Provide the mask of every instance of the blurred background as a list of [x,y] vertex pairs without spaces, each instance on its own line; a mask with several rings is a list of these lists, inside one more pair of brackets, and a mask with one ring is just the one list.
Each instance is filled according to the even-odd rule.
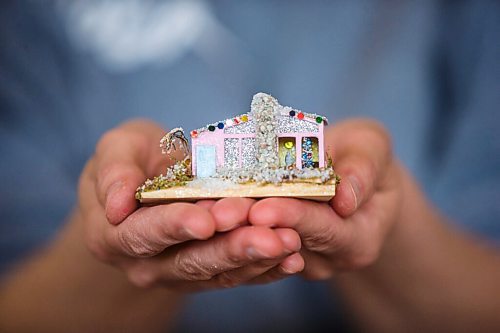
[[[363,116],[380,120],[392,134],[396,153],[420,182],[430,199],[458,226],[493,240],[500,239],[499,217],[500,123],[500,6],[498,1],[303,1],[255,0],[251,1],[207,0],[154,1],[128,0],[4,1],[0,5],[0,267],[5,270],[16,261],[51,239],[75,203],[78,176],[102,133],[124,121],[138,116],[153,119],[167,128],[181,126],[187,131],[249,110],[252,95],[261,91],[272,94],[284,105],[327,116],[333,125],[345,118]],[[220,308],[247,315],[235,317],[253,331],[265,320],[268,307],[277,309],[293,327],[331,327],[324,323],[341,320],[335,305],[324,296],[322,283],[306,283],[302,292],[289,292],[298,280],[291,279],[269,286],[204,294],[195,297],[180,326],[194,318],[205,325]],[[311,303],[301,300],[304,294],[313,295]],[[230,320],[223,320],[218,325],[231,325]]]

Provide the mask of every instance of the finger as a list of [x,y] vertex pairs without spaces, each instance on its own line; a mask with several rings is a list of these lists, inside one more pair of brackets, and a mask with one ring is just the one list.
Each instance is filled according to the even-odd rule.
[[196,205],[205,208],[209,212],[212,207],[217,201],[215,200],[200,200],[195,203]]
[[131,164],[127,165],[122,162],[116,162],[116,164],[106,166],[106,169],[98,175],[96,183],[97,191],[100,203],[104,208],[106,217],[109,223],[117,225],[138,208],[139,204],[135,197],[135,192],[138,186],[145,181],[146,176],[141,168]]
[[180,245],[175,249],[170,250],[161,255],[148,259],[139,270],[150,272],[152,280],[159,280],[167,284],[182,282],[194,282],[207,281],[220,274],[263,261],[277,259],[296,251],[300,246],[300,240],[297,235],[296,243],[290,248],[286,248],[281,239],[279,234],[273,230],[265,227],[244,226],[229,232],[221,234],[202,242],[192,242]]
[[239,268],[217,274],[212,279],[195,284],[197,289],[210,289],[231,288],[245,284],[266,273],[270,270],[279,265],[283,258],[279,256],[279,258],[256,261],[248,264]]
[[143,207],[132,214],[120,224],[116,226],[108,226],[105,235],[106,244],[117,255],[132,257],[149,257],[157,254],[169,247],[176,244],[190,240],[208,239],[215,233],[215,223],[210,213],[205,209],[194,204],[182,203],[174,203],[167,205],[162,205],[151,207]]
[[300,235],[304,246],[310,250],[327,253],[332,253],[337,249],[344,247],[351,239],[350,230],[341,219],[328,204],[311,201],[288,198],[269,198],[258,201],[250,210],[249,215],[249,220],[252,225],[267,226],[274,226],[282,228],[291,228],[297,231]]
[[[306,249],[301,250],[301,254],[306,264],[301,274],[305,279],[316,281],[317,280],[323,280],[328,279],[333,277],[336,272],[336,267],[337,261],[329,257],[324,256],[318,253],[312,252]],[[335,258],[338,260],[341,258]]]
[[301,238],[299,234],[296,230],[289,228],[275,228],[274,231],[280,239],[285,249],[289,252],[299,252],[302,247],[302,243]]
[[334,147],[335,170],[342,177],[335,196],[332,200],[332,205],[336,212],[345,217],[350,216],[370,198],[377,189],[385,186],[388,174],[387,170],[392,161],[392,151],[390,138],[385,129],[376,122],[365,120],[355,120],[342,123],[326,132],[325,139],[328,147]]
[[[233,287],[244,284],[260,284],[273,282],[301,271],[304,267],[304,261],[299,253],[295,252],[285,257],[281,256],[275,259],[261,260],[242,267],[221,273],[210,280],[206,287],[222,287],[226,288]],[[300,248],[300,237],[293,229],[275,229],[275,231],[283,243],[287,253],[294,250],[298,251]]]
[[93,175],[95,167],[95,159],[90,159],[86,164],[81,174],[79,179],[78,192],[78,204],[80,212],[85,215],[88,210],[93,208],[95,204],[99,205],[96,198],[95,185],[95,178]]
[[[305,262],[303,256],[299,253],[294,253],[284,259],[276,269],[278,274],[280,274],[280,278],[300,272],[305,268]],[[272,275],[273,275],[273,272],[268,272]]]
[[137,208],[137,202],[134,195],[137,187],[153,172],[157,172],[161,154],[157,150],[157,143],[161,139],[162,130],[157,126],[148,122],[133,122],[124,125],[105,134],[97,146],[95,160],[96,193],[100,203],[105,209],[109,223],[116,224],[122,221]]
[[216,230],[220,232],[228,231],[244,225],[248,224],[248,213],[251,206],[255,203],[255,199],[245,198],[225,198],[218,201],[212,206],[210,210],[216,222]]
[[288,277],[292,275],[300,272],[304,269],[305,265],[304,259],[300,253],[295,253],[286,257],[282,262],[263,273],[257,276],[251,280],[246,283],[249,284],[265,284],[274,282]]

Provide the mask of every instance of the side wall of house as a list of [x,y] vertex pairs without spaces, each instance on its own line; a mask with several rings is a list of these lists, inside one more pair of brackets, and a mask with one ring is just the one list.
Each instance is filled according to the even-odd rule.
[[[249,150],[249,145],[243,142],[255,137],[253,121],[250,121],[233,126],[224,128],[224,130],[217,129],[213,132],[207,131],[200,133],[197,137],[191,138],[192,142],[192,174],[196,175],[197,160],[196,151],[196,147],[200,145],[207,145],[214,146],[216,151],[216,164],[217,168],[225,165],[225,162],[231,160],[229,156],[225,156],[225,148],[228,152],[237,149],[233,156],[239,160],[228,167],[248,167],[248,154],[255,154],[255,150]],[[293,137],[296,141],[296,167],[302,168],[302,146],[301,142],[304,137],[314,137],[318,138],[318,151],[319,167],[325,167],[324,123],[317,123],[306,119],[301,120],[288,116],[280,116],[276,130],[278,137]],[[229,143],[234,140],[234,147],[225,147],[225,139]]]

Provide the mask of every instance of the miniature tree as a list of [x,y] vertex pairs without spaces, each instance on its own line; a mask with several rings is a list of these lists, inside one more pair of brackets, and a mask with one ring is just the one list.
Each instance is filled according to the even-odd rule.
[[314,166],[313,161],[313,151],[312,142],[311,138],[304,138],[302,142],[302,164],[303,168],[311,168]]

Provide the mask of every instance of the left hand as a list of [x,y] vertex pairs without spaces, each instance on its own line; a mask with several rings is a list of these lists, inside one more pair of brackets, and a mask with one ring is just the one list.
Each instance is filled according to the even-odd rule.
[[392,156],[390,138],[386,131],[377,123],[367,120],[353,120],[340,123],[325,133],[325,147],[334,147],[335,170],[341,177],[341,181],[337,188],[336,195],[329,203],[322,203],[306,200],[287,198],[271,198],[262,200],[254,204],[249,213],[249,223],[258,226],[270,226],[278,228],[293,228],[298,232],[302,240],[301,254],[305,261],[304,277],[312,279],[324,279],[332,277],[336,271],[359,269],[375,262],[392,227],[398,219],[400,202],[402,196],[400,167]]

